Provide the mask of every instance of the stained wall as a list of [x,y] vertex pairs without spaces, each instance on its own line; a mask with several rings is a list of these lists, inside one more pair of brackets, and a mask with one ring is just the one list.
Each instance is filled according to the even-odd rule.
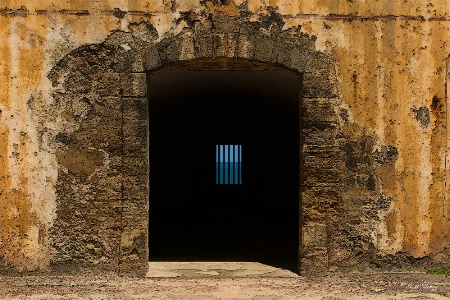
[[[307,1],[271,0],[187,1],[10,1],[0,0],[0,173],[0,264],[3,270],[46,270],[60,251],[55,249],[52,231],[58,218],[58,182],[67,171],[88,177],[108,160],[108,155],[91,151],[62,153],[55,136],[62,132],[76,133],[80,130],[79,120],[86,120],[84,104],[66,94],[63,106],[58,100],[58,74],[50,71],[70,53],[85,45],[103,43],[112,32],[129,32],[132,24],[148,24],[157,31],[148,40],[161,41],[179,35],[198,22],[216,16],[253,22],[277,24],[285,31],[312,40],[308,51],[320,53],[331,58],[339,100],[332,110],[338,117],[339,134],[332,136],[341,154],[339,167],[343,185],[335,199],[333,193],[304,192],[304,201],[310,197],[339,205],[337,212],[351,217],[335,220],[317,205],[306,206],[310,214],[331,220],[328,226],[314,219],[304,220],[303,240],[326,238],[321,248],[327,261],[321,266],[334,268],[357,265],[356,252],[371,253],[365,261],[395,261],[406,257],[423,258],[438,263],[449,259],[450,236],[448,173],[448,97],[446,87],[448,75],[447,57],[449,53],[450,6],[444,1],[331,1],[325,0]],[[353,239],[365,237],[356,250],[333,252],[334,244],[340,244],[342,249]],[[331,224],[345,223],[341,231],[352,232],[346,239],[332,238]],[[194,58],[194,53],[180,47],[180,61]],[[303,104],[306,110],[321,106],[320,98]],[[127,44],[116,45],[126,50]],[[271,26],[265,34],[271,36]]]

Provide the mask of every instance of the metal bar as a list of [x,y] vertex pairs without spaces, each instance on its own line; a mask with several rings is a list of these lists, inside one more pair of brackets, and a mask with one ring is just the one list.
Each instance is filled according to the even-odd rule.
[[234,161],[235,169],[234,180],[235,184],[239,184],[239,161],[238,156],[239,150],[238,145],[234,145],[234,155],[235,159]]
[[220,174],[220,184],[223,184],[223,168],[224,170],[223,165],[223,145],[220,145],[220,158],[219,162]]
[[230,145],[230,184],[234,184],[234,145]]
[[224,145],[225,149],[224,159],[225,173],[225,182],[223,183],[228,184],[229,175],[228,172],[228,145]]
[[239,165],[240,169],[239,180],[239,184],[242,184],[242,145],[239,145]]
[[230,174],[232,174],[231,170],[232,172],[231,163],[231,157],[232,145],[229,145],[229,161],[228,159],[229,167],[229,184],[232,184],[232,178],[231,180],[232,175]]
[[216,152],[215,169],[216,169],[215,173],[216,177],[216,181],[215,181],[217,185],[219,182],[219,162],[218,164],[219,160],[219,148],[218,150],[219,146],[217,144],[216,146]]

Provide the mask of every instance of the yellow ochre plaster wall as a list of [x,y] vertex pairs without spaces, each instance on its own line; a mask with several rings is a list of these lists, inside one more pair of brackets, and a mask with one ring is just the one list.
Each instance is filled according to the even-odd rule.
[[[376,169],[376,181],[381,193],[393,199],[389,209],[380,213],[381,220],[371,234],[377,253],[384,255],[403,252],[415,257],[431,256],[436,261],[447,259],[450,246],[449,138],[448,125],[447,58],[450,53],[450,2],[443,0],[374,1],[360,0],[229,0],[220,5],[211,1],[189,0],[57,0],[0,0],[0,264],[20,270],[46,269],[53,255],[49,246],[48,233],[55,218],[56,204],[57,157],[55,149],[47,139],[48,132],[64,125],[59,116],[47,119],[45,125],[36,114],[51,114],[47,111],[30,111],[29,102],[34,100],[34,106],[51,109],[51,82],[47,75],[56,63],[69,52],[83,45],[101,42],[114,30],[127,31],[128,24],[148,21],[157,29],[160,40],[167,35],[180,33],[186,22],[176,22],[182,12],[220,11],[231,16],[237,16],[244,5],[251,13],[247,18],[257,18],[274,10],[284,18],[284,29],[301,25],[301,31],[315,38],[314,49],[333,56],[342,99],[342,107],[348,110],[350,123],[343,125],[345,132],[355,138],[366,134],[376,136],[376,145],[392,145],[398,149],[398,157],[395,163]],[[126,12],[123,18],[116,17],[114,12]]]

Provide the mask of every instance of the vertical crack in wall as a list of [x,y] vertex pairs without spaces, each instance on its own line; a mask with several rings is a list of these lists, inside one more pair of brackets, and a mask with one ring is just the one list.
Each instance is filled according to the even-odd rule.
[[121,165],[120,169],[121,187],[120,186],[121,191],[121,195],[118,210],[119,208],[120,228],[120,236],[118,246],[118,274],[122,273],[121,272],[122,256],[122,241],[124,229],[123,217],[124,201],[124,177],[125,163],[124,158],[125,152],[124,129],[124,99],[121,94],[120,100],[121,98],[121,121],[120,125],[121,127],[120,131],[121,139]]
[[449,124],[449,115],[448,117],[449,112],[450,90],[449,84],[450,76],[450,54],[446,60],[445,88],[446,100],[445,111],[446,117],[445,122],[446,126],[445,135],[446,139],[445,140],[445,159],[444,163],[445,167],[445,184],[444,188],[443,207],[443,213],[446,218],[448,218],[448,212],[447,207],[448,199],[448,195],[450,191],[449,186],[448,177],[449,169],[448,171],[449,161],[449,129],[450,131]]

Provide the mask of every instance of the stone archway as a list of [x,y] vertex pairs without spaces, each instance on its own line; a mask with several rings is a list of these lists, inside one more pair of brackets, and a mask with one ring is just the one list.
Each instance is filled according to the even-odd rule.
[[103,43],[84,46],[69,53],[54,67],[49,76],[54,88],[55,110],[59,113],[62,131],[49,133],[49,139],[55,150],[59,164],[57,188],[57,217],[50,233],[54,255],[52,262],[53,269],[65,273],[87,269],[93,271],[113,271],[123,274],[143,275],[147,271],[148,205],[149,198],[148,113],[146,72],[172,66],[194,69],[286,69],[302,74],[303,84],[301,111],[302,135],[301,179],[301,201],[300,216],[302,225],[300,257],[301,270],[306,272],[326,269],[330,262],[330,251],[339,251],[339,240],[332,240],[329,230],[338,219],[338,210],[332,209],[339,203],[343,177],[336,160],[343,156],[335,138],[339,130],[339,119],[337,107],[340,103],[333,60],[328,55],[312,50],[313,39],[296,29],[282,31],[273,18],[273,24],[254,22],[237,18],[227,18],[219,13],[210,20],[197,21],[177,35],[159,40],[156,31],[149,23],[130,24],[129,32],[114,31]]
[[[279,69],[268,71],[253,70],[254,64],[233,59],[231,63],[239,63],[240,70],[230,70],[227,59],[221,59],[223,66],[217,66],[217,60],[214,68],[204,60],[189,62],[195,70],[187,70],[185,64],[179,63],[167,69],[149,73],[150,158],[149,253],[150,261],[254,261],[298,271],[299,209],[299,107],[301,78],[298,74]],[[219,183],[219,168],[223,171],[228,164],[216,167],[213,160],[218,160],[219,145],[223,144],[240,145],[241,159],[240,172],[233,172],[228,186],[228,172],[220,172],[225,179],[225,185]],[[229,147],[225,146],[225,162],[240,150],[228,152]],[[236,186],[234,179],[240,181]]]

